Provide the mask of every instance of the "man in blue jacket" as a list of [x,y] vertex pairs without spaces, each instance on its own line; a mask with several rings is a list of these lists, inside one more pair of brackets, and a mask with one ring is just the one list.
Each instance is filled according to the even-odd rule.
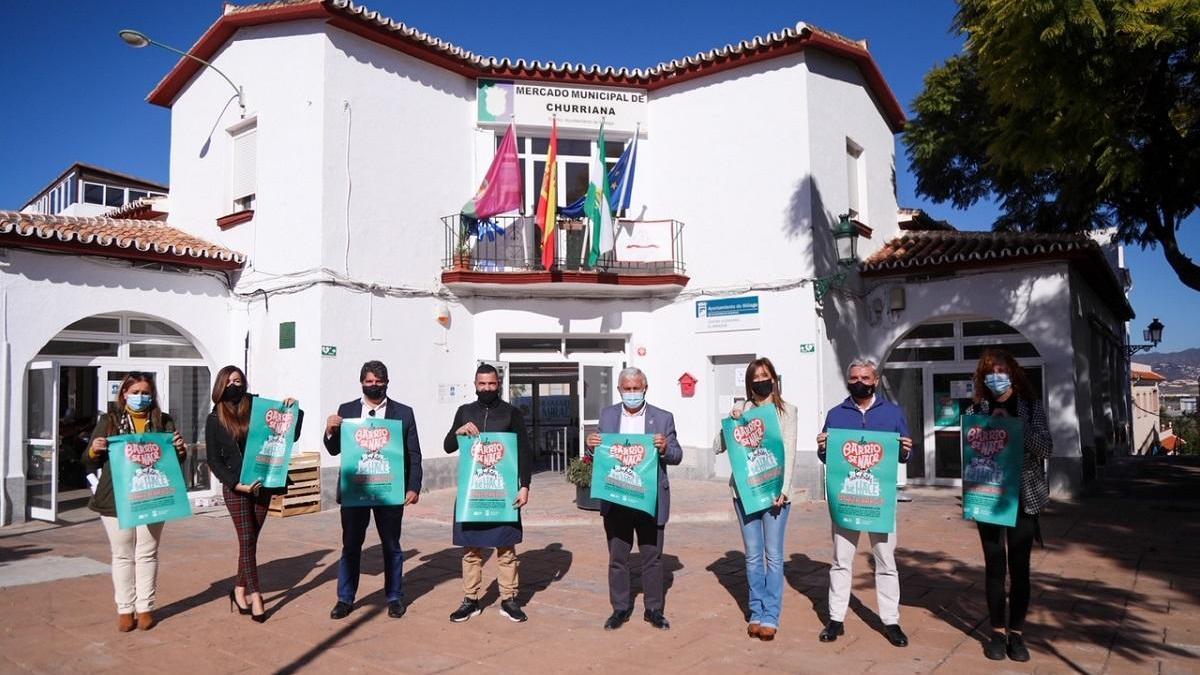
[[667,630],[671,626],[664,615],[665,601],[664,577],[661,558],[665,527],[669,518],[670,494],[666,466],[681,464],[682,449],[678,441],[672,413],[646,404],[647,378],[641,370],[632,367],[622,370],[617,381],[622,403],[603,409],[599,418],[599,433],[590,434],[585,441],[588,449],[593,450],[602,443],[600,433],[652,435],[660,458],[656,515],[652,516],[641,511],[604,501],[600,504],[609,550],[609,591],[613,612],[604,625],[604,630],[615,630],[629,620],[633,607],[628,560],[636,534],[642,565],[641,575],[645,605],[644,620],[659,630]]
[[[901,447],[898,461],[906,463],[913,447],[903,410],[877,393],[878,376],[876,363],[868,360],[854,360],[847,369],[847,388],[850,394],[843,402],[828,412],[822,433],[817,436],[818,456],[823,463],[826,458],[827,429],[856,429],[899,433]],[[894,646],[905,647],[909,642],[899,625],[899,608],[900,592],[898,574],[895,558],[896,533],[869,533],[875,564],[876,591],[880,618],[884,624],[886,637]],[[861,533],[833,524],[834,559],[830,569],[829,621],[819,636],[820,642],[832,642],[844,633],[844,620],[850,599],[854,556]]]
[[[323,444],[331,455],[339,455],[341,451],[341,426],[343,419],[378,417],[402,421],[404,433],[406,492],[404,505],[388,506],[341,507],[342,553],[338,569],[337,602],[329,614],[332,619],[343,619],[351,613],[358,587],[362,549],[373,512],[383,552],[385,587],[389,618],[401,618],[407,610],[403,603],[402,584],[403,553],[400,540],[404,506],[417,503],[422,483],[421,452],[413,408],[387,398],[388,370],[381,361],[367,361],[359,371],[363,397],[341,404],[336,414],[328,418]],[[340,504],[340,482],[338,500]]]

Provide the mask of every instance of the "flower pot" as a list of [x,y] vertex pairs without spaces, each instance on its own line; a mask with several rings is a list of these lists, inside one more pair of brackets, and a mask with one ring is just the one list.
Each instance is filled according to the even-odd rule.
[[585,487],[576,485],[576,497],[575,502],[578,508],[583,510],[596,511],[600,510],[600,500],[590,497],[590,487]]

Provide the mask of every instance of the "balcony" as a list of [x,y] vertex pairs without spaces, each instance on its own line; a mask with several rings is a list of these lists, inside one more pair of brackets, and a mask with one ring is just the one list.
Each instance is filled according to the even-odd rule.
[[540,233],[532,217],[501,216],[474,224],[456,214],[442,218],[445,234],[444,256],[442,260],[442,283],[457,295],[496,295],[518,297],[638,297],[672,295],[682,290],[688,282],[683,261],[682,223],[672,220],[640,221],[619,219],[616,223],[616,246],[614,251],[601,256],[592,267],[587,265],[588,229],[585,222],[560,219],[557,226],[556,259],[550,269],[543,267]]

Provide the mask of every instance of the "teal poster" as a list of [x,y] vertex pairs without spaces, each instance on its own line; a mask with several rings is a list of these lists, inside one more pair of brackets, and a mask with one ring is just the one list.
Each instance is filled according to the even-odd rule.
[[340,434],[341,458],[339,477],[341,504],[346,507],[397,505],[405,504],[406,489],[404,433],[402,421],[380,418],[343,419]]
[[964,519],[1010,527],[1016,525],[1019,503],[1020,479],[1024,456],[1023,424],[1019,418],[967,415],[962,418],[963,513]]
[[298,417],[298,402],[285,408],[282,402],[255,396],[253,400],[240,482],[249,486],[259,480],[265,488],[285,487],[292,449],[295,425]]
[[458,491],[455,510],[456,522],[498,523],[519,521],[519,511],[514,505],[519,490],[518,451],[516,434],[487,432],[474,437],[458,436],[459,451]]
[[899,437],[898,433],[839,429],[828,429],[826,460],[826,479],[828,500],[831,518],[836,525],[852,530],[881,533],[895,533],[896,488],[899,453]]
[[774,405],[762,405],[745,410],[739,419],[725,418],[722,422],[723,433],[737,493],[746,514],[752,514],[771,508],[782,490],[785,464],[784,445],[777,410]]
[[659,455],[653,444],[653,436],[645,434],[600,434],[602,441],[593,454],[593,468],[590,497],[645,512],[652,516],[657,516],[658,474]]
[[112,477],[119,527],[125,529],[189,517],[191,512],[186,486],[173,443],[173,433],[144,433],[113,436],[108,438],[109,464]]

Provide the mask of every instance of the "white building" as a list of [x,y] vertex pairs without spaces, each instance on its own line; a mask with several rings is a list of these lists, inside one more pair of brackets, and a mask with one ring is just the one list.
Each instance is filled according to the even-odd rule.
[[1131,369],[1132,428],[1133,432],[1132,447],[1135,454],[1150,454],[1160,442],[1161,431],[1160,426],[1161,403],[1159,386],[1167,379],[1156,373],[1147,365],[1132,362]]
[[[244,117],[225,79],[188,58],[180,61],[148,98],[171,109],[170,227],[157,236],[205,247],[212,269],[183,269],[162,259],[113,267],[110,247],[89,244],[53,257],[17,249],[45,240],[0,226],[0,245],[13,247],[3,273],[5,322],[5,523],[27,517],[51,486],[33,485],[26,456],[59,442],[28,421],[41,395],[62,400],[63,366],[101,367],[97,388],[121,368],[140,367],[147,319],[182,357],[156,361],[176,406],[206,413],[204,372],[172,369],[245,364],[252,392],[297,398],[309,414],[300,449],[319,450],[322,418],[359,393],[360,364],[380,358],[391,368],[390,395],[415,407],[424,452],[426,487],[453,485],[456,463],[440,450],[456,406],[473,397],[472,374],[478,361],[503,362],[512,397],[527,407],[540,452],[574,454],[601,407],[615,401],[616,373],[635,364],[650,376],[649,401],[674,412],[686,457],[680,473],[700,477],[728,476],[728,465],[709,450],[720,420],[742,391],[744,365],[758,354],[771,357],[783,377],[784,395],[802,411],[796,487],[820,497],[821,474],[812,443],[827,409],[844,398],[842,367],[863,355],[887,361],[888,385],[906,406],[922,453],[908,480],[952,484],[958,427],[936,424],[934,401],[957,386],[981,344],[1009,343],[1038,374],[1050,406],[1057,453],[1051,467],[1056,492],[1069,495],[1086,477],[1099,438],[1128,445],[1128,406],[1098,392],[1096,376],[1118,352],[1130,308],[1100,246],[1085,238],[1015,237],[979,258],[904,257],[906,240],[973,241],[991,236],[934,230],[908,216],[902,232],[894,190],[895,138],[905,116],[864,44],[803,25],[641,71],[483,58],[344,0],[300,0],[229,8],[190,50],[223,71],[246,92]],[[639,133],[637,178],[615,258],[587,270],[565,252],[553,273],[538,268],[529,221],[501,217],[506,233],[469,242],[470,261],[459,257],[459,207],[477,188],[507,124],[506,103],[515,111],[525,174],[527,212],[533,212],[552,111],[559,116],[560,204],[576,198],[598,153],[614,162],[624,143]],[[854,216],[860,267],[839,264],[832,227],[845,212]],[[116,355],[67,357],[47,342],[116,342]],[[326,490],[332,493],[335,458],[324,456]],[[496,86],[512,99],[493,102],[477,93]],[[677,382],[685,375],[696,380],[694,395],[685,395]],[[93,329],[114,316],[117,338]],[[595,147],[601,116],[610,148]],[[559,251],[576,244],[565,221]],[[59,396],[43,385],[52,378],[57,360]],[[631,253],[630,241],[660,253]]]

